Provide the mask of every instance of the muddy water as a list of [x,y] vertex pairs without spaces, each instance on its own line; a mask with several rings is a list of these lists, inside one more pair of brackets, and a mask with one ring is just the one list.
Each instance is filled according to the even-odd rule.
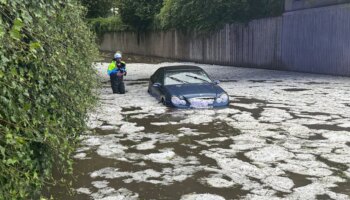
[[[114,188],[125,188],[138,194],[141,199],[180,199],[184,194],[193,193],[211,193],[219,195],[227,199],[236,199],[248,194],[238,185],[229,189],[223,188],[214,188],[209,186],[204,183],[198,182],[201,178],[210,176],[213,173],[201,169],[183,182],[175,182],[168,185],[145,183],[125,183],[122,178],[112,179],[107,186]],[[138,150],[132,147],[138,142],[130,140],[126,137],[120,137],[120,144],[130,147],[124,152],[128,153],[145,154],[157,153],[159,149],[172,149],[178,155],[182,157],[196,156],[199,161],[198,166],[217,167],[216,161],[199,153],[209,148],[202,147],[193,149],[191,145],[197,145],[196,141],[213,138],[224,137],[228,138],[220,143],[212,144],[210,148],[216,147],[225,148],[229,148],[233,143],[228,136],[232,136],[240,134],[239,130],[219,121],[214,121],[201,126],[190,124],[186,124],[187,129],[188,128],[207,133],[202,135],[183,137],[179,141],[156,144],[155,148],[151,150]],[[118,161],[114,159],[105,158],[97,154],[95,149],[91,149],[86,152],[88,159],[76,160],[74,167],[74,178],[70,177],[65,177],[73,182],[73,188],[91,188],[91,183],[95,181],[104,181],[104,178],[91,178],[91,172],[106,167],[110,167],[117,168],[122,171],[136,172],[149,169],[160,171],[164,168],[171,167],[171,164],[159,164],[148,161],[145,161],[144,165],[133,165],[128,162]],[[158,116],[151,116],[146,118],[138,119],[132,118],[133,114],[125,114],[123,120],[132,123],[145,127],[144,133],[165,132],[170,132],[175,136],[180,133],[177,130],[181,128],[184,124],[176,125],[167,125],[160,127],[150,123],[163,123],[171,121],[180,121],[184,119],[183,117],[173,116],[172,112],[177,111],[169,109],[168,112]],[[90,199],[89,195],[76,192],[71,193],[67,188],[56,186],[51,189],[49,193],[58,199]],[[94,134],[101,136],[109,135],[117,132],[108,130],[94,129]],[[141,111],[141,107],[130,107],[122,109],[122,112],[128,112]],[[243,160],[248,160],[243,154],[237,156]],[[90,191],[91,193],[98,192],[98,189]],[[143,140],[140,142],[147,142],[147,140]],[[156,178],[152,180],[160,180]]]
[[[74,175],[66,178],[72,182],[72,186],[57,186],[50,189],[46,196],[52,195],[55,199],[184,199],[296,199],[349,199],[350,169],[350,148],[349,99],[350,89],[348,80],[335,81],[318,77],[298,77],[284,73],[286,80],[277,79],[269,73],[258,78],[243,77],[253,73],[240,70],[231,74],[231,69],[216,78],[223,79],[221,86],[230,94],[230,106],[224,109],[180,110],[165,108],[146,92],[147,88],[150,66],[137,64],[134,69],[134,73],[140,72],[148,76],[135,76],[125,81],[128,91],[126,95],[111,95],[107,79],[101,91],[99,109],[91,117],[91,130],[81,136],[81,145],[75,154]],[[207,71],[214,70],[210,65]]]

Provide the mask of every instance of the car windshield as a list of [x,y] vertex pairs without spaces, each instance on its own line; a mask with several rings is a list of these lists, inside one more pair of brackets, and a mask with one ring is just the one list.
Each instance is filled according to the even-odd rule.
[[168,85],[187,84],[192,84],[207,83],[211,83],[212,81],[207,75],[204,71],[197,70],[195,71],[172,71],[166,72],[164,81],[164,85]]

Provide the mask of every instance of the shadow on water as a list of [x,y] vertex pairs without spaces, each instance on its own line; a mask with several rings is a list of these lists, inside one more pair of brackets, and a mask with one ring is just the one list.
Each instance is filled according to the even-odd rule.
[[314,140],[312,141],[317,140],[326,140],[328,139],[323,136],[321,135],[323,134],[316,134],[314,135],[313,135],[308,138],[310,140]]
[[307,176],[291,172],[286,172],[286,175],[290,178],[291,178],[294,184],[294,188],[302,187],[308,185],[312,183],[312,181],[307,178],[312,178],[309,176]]
[[325,194],[323,195],[316,195],[316,199],[321,200],[328,200],[332,199],[329,195]]
[[[264,111],[264,107],[266,107],[266,104],[270,103],[268,102],[263,100],[252,98],[233,97],[232,99],[229,107],[233,109],[236,109],[240,111],[250,112],[251,113],[253,118],[257,120],[261,117],[261,113]],[[256,104],[259,106],[256,108],[252,108],[252,109],[239,106],[235,105],[235,103],[245,104],[249,105],[250,104]]]
[[298,92],[305,91],[309,91],[310,89],[295,88],[286,88],[288,89],[283,89],[284,91],[291,92]]
[[142,85],[146,85],[149,83],[145,81],[136,81],[138,82],[134,81],[133,82],[129,82],[126,84],[127,86]]
[[350,189],[349,184],[350,180],[345,181],[347,182],[339,183],[337,184],[338,186],[331,189],[334,192],[344,194],[350,196]]
[[256,83],[279,83],[284,81],[282,80],[248,80],[249,82]]
[[350,131],[350,128],[346,128],[335,125],[321,124],[306,124],[303,126],[305,126],[311,129],[318,130],[322,130],[339,131]]

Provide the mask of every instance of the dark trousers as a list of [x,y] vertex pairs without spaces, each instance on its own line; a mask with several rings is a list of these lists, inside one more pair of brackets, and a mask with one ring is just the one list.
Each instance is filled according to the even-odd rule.
[[123,76],[119,77],[118,78],[117,74],[114,74],[110,76],[112,91],[113,89],[113,93],[125,94],[125,86],[123,80]]

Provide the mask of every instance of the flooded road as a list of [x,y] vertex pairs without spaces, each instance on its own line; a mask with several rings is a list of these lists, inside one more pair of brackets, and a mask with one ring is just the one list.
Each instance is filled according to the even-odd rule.
[[249,199],[350,199],[350,78],[345,78],[284,72],[205,65],[199,65],[215,79],[222,80],[220,85],[231,97],[230,107],[223,109],[178,110],[166,108],[147,93],[148,79],[158,67],[177,63],[164,63],[162,64],[129,64],[126,82],[127,93],[123,95],[112,94],[105,71],[107,64],[99,64],[97,68],[103,77],[104,85],[100,92],[100,105],[91,114],[89,122],[91,130],[81,135],[81,144],[75,155],[74,178],[71,178],[76,193],[70,194],[63,187],[55,187],[50,192],[55,199],[102,199],[107,200],[118,199],[171,199],[194,200]]

